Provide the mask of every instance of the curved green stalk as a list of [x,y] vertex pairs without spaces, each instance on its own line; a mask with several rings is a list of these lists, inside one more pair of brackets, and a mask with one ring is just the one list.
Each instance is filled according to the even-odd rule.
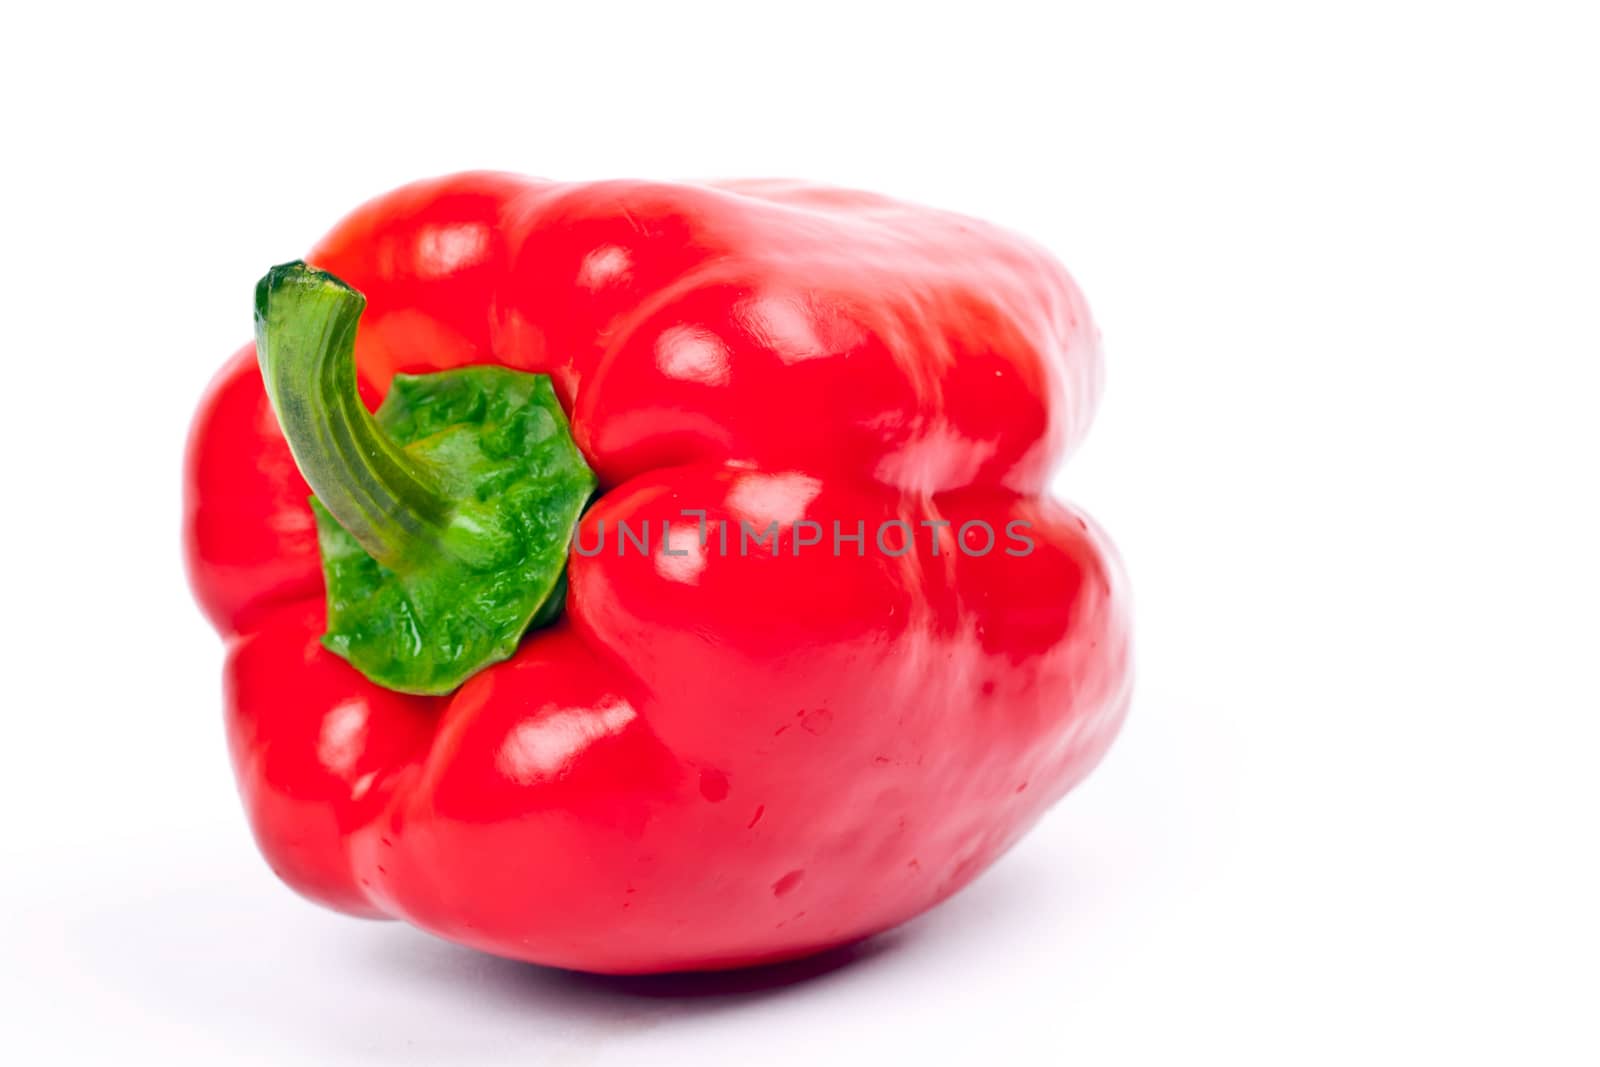
[[483,667],[511,655],[529,625],[547,625],[559,612],[571,533],[597,482],[574,443],[548,377],[483,365],[417,376],[397,375],[376,415],[367,412],[357,389],[353,344],[365,297],[332,275],[298,262],[272,268],[256,287],[257,351],[266,388],[297,465],[313,490],[328,601],[328,629],[323,642],[376,683],[408,693],[446,693]]
[[272,268],[257,284],[255,303],[257,352],[267,392],[297,464],[321,504],[370,555],[390,565],[419,540],[436,543],[452,508],[434,473],[413,461],[382,432],[358,395],[354,355],[356,325],[366,303],[363,295],[333,276],[298,261]]

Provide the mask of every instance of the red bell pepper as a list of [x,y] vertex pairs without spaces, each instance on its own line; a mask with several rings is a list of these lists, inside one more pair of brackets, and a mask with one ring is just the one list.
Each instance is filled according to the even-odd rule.
[[228,644],[225,705],[232,756],[251,825],[272,869],[303,894],[352,914],[394,917],[498,955],[603,973],[722,968],[796,957],[863,937],[909,919],[972,881],[1100,760],[1124,716],[1130,689],[1126,584],[1107,540],[1081,512],[1043,496],[1050,475],[1087,429],[1101,380],[1097,332],[1077,288],[1055,261],[1024,239],[971,219],[859,193],[786,182],[566,184],[472,172],[410,185],[358,208],[300,263],[274,269],[257,291],[258,341],[228,362],[200,407],[187,450],[185,542],[195,595]]

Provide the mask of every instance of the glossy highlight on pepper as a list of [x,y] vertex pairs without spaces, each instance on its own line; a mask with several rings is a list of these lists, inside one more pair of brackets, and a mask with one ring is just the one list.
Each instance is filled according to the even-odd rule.
[[[1050,256],[1024,239],[972,219],[856,192],[785,182],[564,184],[495,173],[467,173],[408,185],[358,208],[306,257],[267,276],[260,338],[225,366],[198,411],[187,450],[184,539],[195,595],[228,644],[225,693],[230,749],[250,823],[273,870],[303,894],[353,914],[392,917],[499,955],[583,970],[629,973],[744,966],[817,952],[902,923],[972,881],[1100,760],[1124,716],[1131,687],[1126,583],[1110,543],[1086,515],[1045,495],[1048,480],[1088,427],[1101,375],[1098,336],[1076,285]],[[871,531],[902,522],[920,535],[905,554],[793,552],[797,539],[837,524]],[[671,551],[584,554],[570,550],[621,524],[670,531]],[[779,552],[712,552],[703,532],[775,529]],[[1028,530],[1029,553],[960,551],[978,528]]]

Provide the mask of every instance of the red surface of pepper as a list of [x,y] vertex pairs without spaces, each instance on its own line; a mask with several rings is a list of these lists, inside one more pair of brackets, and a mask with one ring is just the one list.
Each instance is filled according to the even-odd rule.
[[[559,184],[502,174],[470,173],[414,184],[374,200],[347,218],[307,257],[368,296],[355,354],[373,404],[394,375],[488,363],[549,374],[603,494],[579,525],[580,545],[620,519],[673,523],[693,548],[697,508],[711,521],[782,523],[781,553],[572,554],[564,615],[447,697],[409,696],[376,686],[323,647],[322,577],[308,492],[276,424],[251,345],[228,362],[197,414],[187,456],[185,542],[198,601],[228,642],[225,703],[232,754],[251,824],[274,871],[303,894],[350,913],[394,917],[497,954],[571,968],[620,973],[740,966],[810,953],[882,930],[921,912],[971,881],[1097,763],[1123,719],[1130,689],[1126,586],[1107,540],[1082,513],[1042,496],[1052,472],[1086,430],[1101,380],[1097,334],[1078,290],[1052,258],[1020,238],[974,220],[858,193],[785,182]],[[1022,557],[956,545],[961,524],[981,519],[996,531],[1025,520],[1035,549]],[[868,530],[865,550],[790,552],[796,520]],[[917,550],[897,557],[875,550],[870,530],[897,517],[917,529]]]

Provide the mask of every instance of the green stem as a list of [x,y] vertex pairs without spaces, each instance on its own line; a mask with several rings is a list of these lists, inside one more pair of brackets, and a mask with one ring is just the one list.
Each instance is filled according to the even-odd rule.
[[255,299],[257,353],[268,394],[298,466],[320,503],[374,560],[391,566],[405,559],[414,547],[438,544],[455,508],[432,471],[404,452],[380,428],[359,397],[354,358],[355,331],[366,298],[334,276],[297,261],[272,268],[258,284]]

